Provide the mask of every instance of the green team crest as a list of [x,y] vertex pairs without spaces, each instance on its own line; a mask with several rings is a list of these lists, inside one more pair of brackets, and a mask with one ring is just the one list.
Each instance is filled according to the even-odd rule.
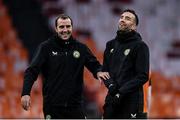
[[130,53],[130,49],[126,49],[124,52],[125,57],[126,56]]

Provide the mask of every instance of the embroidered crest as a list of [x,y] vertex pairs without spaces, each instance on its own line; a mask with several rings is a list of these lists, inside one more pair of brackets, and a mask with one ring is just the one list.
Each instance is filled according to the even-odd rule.
[[124,52],[125,57],[126,56],[130,53],[130,49],[126,49]]
[[80,56],[80,55],[79,51],[76,51],[76,49],[73,53],[73,55],[75,58],[79,58]]

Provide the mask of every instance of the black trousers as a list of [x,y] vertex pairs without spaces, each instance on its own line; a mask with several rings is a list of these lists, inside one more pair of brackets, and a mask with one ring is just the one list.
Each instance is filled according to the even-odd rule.
[[55,106],[53,106],[49,107],[51,106],[47,106],[43,108],[44,116],[45,119],[85,119],[86,116],[82,107],[81,106],[71,107]]

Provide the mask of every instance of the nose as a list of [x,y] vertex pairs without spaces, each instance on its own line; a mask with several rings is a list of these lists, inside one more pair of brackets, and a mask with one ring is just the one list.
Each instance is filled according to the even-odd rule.
[[67,32],[68,28],[67,30],[67,27],[64,27],[63,32]]

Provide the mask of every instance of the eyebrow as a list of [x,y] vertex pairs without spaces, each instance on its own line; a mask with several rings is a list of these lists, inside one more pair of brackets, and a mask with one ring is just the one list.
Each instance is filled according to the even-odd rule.
[[121,16],[120,18],[125,17],[127,19],[133,19],[131,17],[122,15]]

